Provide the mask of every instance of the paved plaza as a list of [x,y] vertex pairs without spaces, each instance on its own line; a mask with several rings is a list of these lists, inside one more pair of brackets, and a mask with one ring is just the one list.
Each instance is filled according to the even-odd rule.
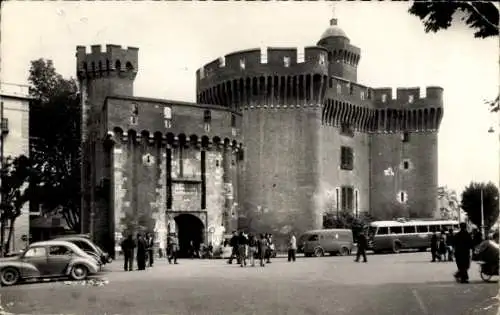
[[1,303],[5,311],[15,314],[192,314],[274,314],[417,314],[442,315],[497,314],[498,302],[495,297],[498,292],[498,283],[484,283],[479,277],[477,264],[472,263],[470,284],[456,284],[452,277],[455,267],[455,263],[429,263],[430,253],[406,253],[397,255],[369,255],[369,263],[353,263],[353,257],[300,258],[294,263],[288,263],[286,259],[278,258],[264,268],[242,268],[237,265],[228,265],[224,260],[180,260],[180,265],[169,265],[164,259],[158,260],[153,268],[145,271],[121,272],[121,261],[114,262],[102,276],[109,283],[97,286],[62,281],[19,285],[1,288]]

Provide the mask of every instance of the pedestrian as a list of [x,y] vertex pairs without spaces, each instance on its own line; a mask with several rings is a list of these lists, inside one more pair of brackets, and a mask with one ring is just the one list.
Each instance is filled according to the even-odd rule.
[[460,231],[455,235],[454,240],[454,244],[455,260],[457,267],[458,271],[454,275],[456,280],[461,283],[468,283],[468,270],[470,267],[471,250],[475,247],[471,235],[467,231],[467,227],[466,223],[460,223]]
[[446,243],[448,255],[448,261],[452,262],[453,260],[453,249],[454,245],[453,244],[454,238],[453,229],[450,228],[448,231],[448,234],[446,239]]
[[288,262],[294,262],[296,261],[296,257],[297,245],[296,238],[293,232],[291,232],[290,235],[288,245]]
[[258,243],[257,254],[260,261],[260,265],[261,267],[265,267],[265,259],[267,248],[268,247],[266,235],[262,234],[260,234],[260,238],[258,241]]
[[238,239],[239,237],[237,231],[233,231],[232,234],[229,244],[230,245],[232,250],[231,253],[230,257],[228,261],[228,264],[232,264],[233,260],[233,259],[237,259],[238,265],[240,262],[238,248]]
[[146,239],[146,247],[149,260],[149,267],[153,267],[154,261],[154,238],[152,233],[148,233]]
[[432,233],[431,240],[430,239],[431,247],[430,245],[431,249],[432,261],[430,262],[435,262],[437,257],[439,260],[438,253],[438,239],[435,229]]
[[121,249],[123,253],[124,257],[124,271],[132,271],[133,269],[133,260],[135,245],[135,243],[131,234],[129,234],[121,243]]
[[243,267],[247,265],[246,259],[247,257],[247,253],[248,239],[244,232],[242,231],[241,230],[238,240],[238,246],[239,252],[240,266]]
[[273,242],[273,238],[272,234],[267,234],[267,242],[266,259],[267,259],[266,263],[270,264],[271,262],[271,258],[275,249],[275,246]]
[[137,251],[136,255],[137,260],[138,270],[145,270],[146,268],[146,253],[147,255],[146,246],[147,248],[146,241],[142,234],[138,233],[137,236]]
[[362,256],[363,258],[363,262],[366,263],[367,263],[366,251],[367,247],[367,240],[364,231],[359,231],[358,233],[357,242],[357,246],[358,244],[355,262],[359,262],[360,257]]
[[248,252],[249,262],[253,268],[254,266],[255,268],[255,260],[257,253],[257,241],[256,237],[252,234],[250,233],[248,236]]
[[444,230],[442,230],[439,236],[438,253],[440,262],[441,261],[446,261],[446,255],[447,251],[446,242],[446,231]]
[[178,241],[176,233],[172,233],[168,238],[168,250],[169,254],[168,258],[169,264],[171,264],[173,259],[174,264],[178,264],[177,259],[179,247],[178,245]]

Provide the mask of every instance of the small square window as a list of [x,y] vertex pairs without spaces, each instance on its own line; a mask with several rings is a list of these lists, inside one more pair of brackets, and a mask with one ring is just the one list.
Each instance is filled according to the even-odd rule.
[[409,95],[408,101],[409,103],[413,103],[414,101],[414,96],[413,95]]
[[333,80],[331,77],[329,80],[329,88],[332,88],[333,86]]
[[165,128],[171,128],[171,121],[170,119],[166,119],[164,120]]
[[245,68],[245,60],[244,59],[240,59],[240,69],[244,70]]
[[210,132],[210,123],[204,123],[204,128],[205,132]]
[[349,94],[352,95],[353,95],[354,91],[354,87],[350,82],[349,85]]
[[364,100],[365,98],[365,93],[366,92],[362,91],[361,90],[360,95],[361,100]]
[[407,170],[408,168],[409,170],[409,161],[403,161],[403,169]]
[[137,117],[138,116],[131,116],[130,119],[130,124],[133,125],[137,125],[138,120]]
[[341,94],[342,92],[342,86],[339,84],[337,84],[337,94]]
[[291,66],[290,65],[290,57],[283,57],[284,66],[287,67]]
[[386,94],[382,94],[382,95],[381,99],[383,103],[387,102],[387,95]]

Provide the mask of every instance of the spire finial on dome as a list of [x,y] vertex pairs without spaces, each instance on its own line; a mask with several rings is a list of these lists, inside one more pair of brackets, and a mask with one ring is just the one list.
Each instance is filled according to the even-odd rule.
[[330,25],[337,25],[336,7],[336,6],[335,2],[333,2],[332,4],[331,2],[332,14],[332,19],[330,21]]

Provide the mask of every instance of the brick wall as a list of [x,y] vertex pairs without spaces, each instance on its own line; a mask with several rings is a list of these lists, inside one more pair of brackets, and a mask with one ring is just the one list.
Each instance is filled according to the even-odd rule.
[[314,197],[317,187],[318,179],[317,132],[319,124],[316,108],[291,109],[252,109],[243,113],[243,131],[245,147],[244,194],[244,201],[240,209],[250,230],[259,233],[270,232],[274,234],[277,242],[284,243],[287,234],[291,229],[299,233],[318,227],[318,222]]

